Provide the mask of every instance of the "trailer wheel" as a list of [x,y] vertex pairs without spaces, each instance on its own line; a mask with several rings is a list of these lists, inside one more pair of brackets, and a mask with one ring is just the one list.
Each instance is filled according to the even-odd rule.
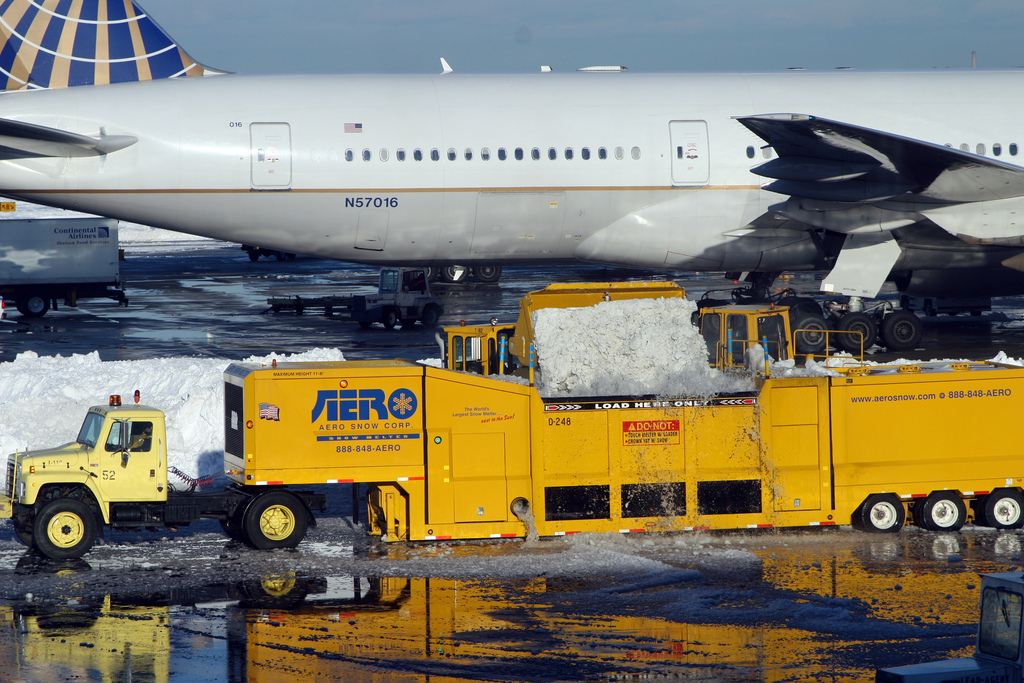
[[882,322],[880,334],[883,344],[891,351],[902,351],[914,349],[920,341],[923,332],[921,320],[915,315],[907,311],[897,311],[885,317]]
[[962,528],[966,519],[966,506],[960,497],[954,493],[946,491],[934,492],[925,499],[914,504],[914,521],[917,526],[932,531],[956,531]]
[[[836,324],[836,329],[843,332],[860,332],[863,340],[863,350],[867,350],[875,343],[877,336],[877,326],[874,319],[867,314],[858,312],[844,314]],[[859,353],[861,349],[861,339],[855,334],[838,334],[836,340],[836,345],[842,349],[851,353]]]
[[283,491],[273,491],[257,497],[245,511],[242,524],[243,531],[249,544],[258,549],[295,548],[304,537],[307,527],[306,509],[295,496]]
[[976,510],[979,524],[999,529],[1018,529],[1024,526],[1024,499],[1016,490],[1004,488],[994,490],[983,499]]
[[97,536],[97,525],[95,516],[86,504],[78,500],[66,498],[59,498],[48,503],[37,513],[33,526],[33,538],[36,548],[44,555],[52,559],[76,559],[82,557],[95,543]]
[[905,512],[903,504],[893,494],[875,494],[868,496],[854,514],[855,526],[869,532],[898,532],[903,526],[905,519]]
[[17,299],[16,303],[16,307],[20,314],[29,318],[38,318],[43,316],[49,311],[50,305],[49,299],[44,296],[36,294],[33,294],[26,297]]
[[428,304],[423,310],[420,323],[425,327],[430,328],[437,326],[440,316],[440,308],[434,304]]

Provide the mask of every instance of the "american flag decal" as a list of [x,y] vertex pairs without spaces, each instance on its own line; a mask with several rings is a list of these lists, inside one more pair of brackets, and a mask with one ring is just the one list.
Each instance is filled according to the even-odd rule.
[[259,415],[260,419],[279,421],[279,407],[275,405],[267,403],[259,403]]
[[363,123],[344,123],[344,133],[363,133]]

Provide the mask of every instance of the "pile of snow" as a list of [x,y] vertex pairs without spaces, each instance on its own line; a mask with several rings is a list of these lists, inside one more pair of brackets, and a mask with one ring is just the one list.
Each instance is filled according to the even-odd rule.
[[[18,355],[14,361],[0,364],[0,453],[3,457],[13,452],[53,447],[74,441],[89,406],[106,403],[109,394],[120,394],[126,403],[138,389],[143,403],[165,411],[168,436],[168,463],[195,477],[222,473],[224,430],[223,395],[223,371],[232,361],[206,358],[171,358],[131,361],[101,361],[98,354],[44,357],[30,351]],[[335,349],[314,349],[303,353],[287,356],[251,357],[244,362],[299,361],[344,361],[342,353]]]
[[691,301],[680,298],[636,299],[601,302],[594,306],[578,308],[546,308],[533,312],[534,337],[540,373],[536,383],[543,396],[615,396],[638,395],[705,397],[723,393],[753,390],[752,379],[727,375],[709,366],[707,346],[691,320],[697,306]]

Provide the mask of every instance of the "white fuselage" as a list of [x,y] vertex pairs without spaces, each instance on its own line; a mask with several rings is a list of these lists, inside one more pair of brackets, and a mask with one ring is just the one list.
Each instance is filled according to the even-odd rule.
[[0,160],[0,194],[225,240],[349,261],[385,263],[510,263],[575,259],[635,266],[698,270],[821,269],[821,255],[804,231],[767,228],[745,235],[742,229],[786,197],[760,189],[763,180],[749,170],[767,159],[762,141],[732,117],[780,112],[810,114],[981,153],[1014,164],[1024,161],[1024,133],[1018,119],[1024,100],[1024,72],[794,72],[767,74],[652,74],[612,73],[493,75],[218,76],[4,94],[0,101],[0,117],[82,133],[136,136],[138,143],[102,157]]

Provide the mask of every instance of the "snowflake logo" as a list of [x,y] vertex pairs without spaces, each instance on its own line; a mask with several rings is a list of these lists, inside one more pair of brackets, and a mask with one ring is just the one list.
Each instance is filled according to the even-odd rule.
[[417,410],[417,401],[415,395],[410,391],[406,389],[398,389],[389,396],[390,411],[396,417],[404,419],[411,416]]

